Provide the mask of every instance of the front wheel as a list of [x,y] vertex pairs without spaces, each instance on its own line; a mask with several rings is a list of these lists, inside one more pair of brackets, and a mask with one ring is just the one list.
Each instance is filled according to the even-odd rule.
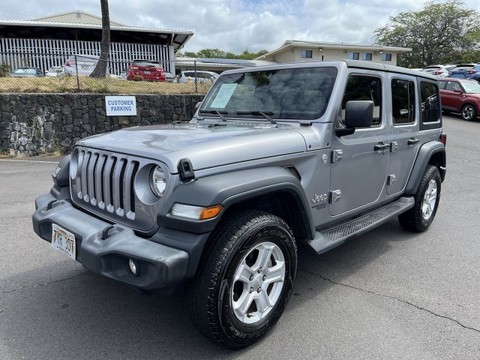
[[199,271],[191,287],[190,308],[194,325],[208,338],[229,348],[240,348],[248,346],[263,337],[281,316],[290,298],[296,273],[297,261],[296,245],[290,228],[282,219],[267,213],[255,211],[248,211],[227,221],[214,232],[200,265]]
[[462,107],[461,112],[462,119],[470,121],[475,119],[477,115],[477,111],[474,105],[470,104],[467,104]]
[[441,188],[441,177],[437,167],[430,165],[427,168],[423,176],[416,194],[415,195],[415,204],[413,208],[404,213],[399,216],[399,221],[402,227],[409,231],[420,232],[427,230],[433,221],[439,204]]

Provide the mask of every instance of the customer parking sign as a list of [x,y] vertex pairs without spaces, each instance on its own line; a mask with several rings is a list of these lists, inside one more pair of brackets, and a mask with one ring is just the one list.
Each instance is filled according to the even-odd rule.
[[106,116],[136,116],[137,114],[136,104],[136,100],[135,96],[105,96]]

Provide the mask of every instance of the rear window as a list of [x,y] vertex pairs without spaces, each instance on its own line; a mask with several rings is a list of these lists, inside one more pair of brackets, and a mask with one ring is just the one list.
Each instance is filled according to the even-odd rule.
[[131,64],[136,66],[151,67],[158,67],[161,65],[157,62],[150,61],[138,60],[140,61],[135,61]]
[[439,95],[438,90],[438,86],[433,83],[421,81],[420,87],[421,95],[422,123],[429,123],[440,122],[441,118],[441,111]]

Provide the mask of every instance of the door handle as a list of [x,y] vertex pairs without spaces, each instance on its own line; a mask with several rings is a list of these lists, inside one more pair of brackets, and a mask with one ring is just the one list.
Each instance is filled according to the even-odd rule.
[[379,143],[374,146],[374,150],[377,151],[384,151],[390,149],[390,144],[381,142]]
[[418,143],[419,143],[420,140],[416,138],[410,138],[408,141],[408,145],[414,145]]

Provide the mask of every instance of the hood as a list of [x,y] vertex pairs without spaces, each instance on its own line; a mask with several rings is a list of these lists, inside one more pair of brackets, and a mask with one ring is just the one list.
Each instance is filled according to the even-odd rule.
[[252,125],[230,123],[218,126],[213,126],[190,124],[164,125],[128,128],[105,134],[98,135],[78,141],[78,145],[104,150],[158,160],[166,164],[172,173],[176,172],[178,164],[181,159],[188,158],[191,162],[194,170],[197,170],[251,160],[306,151],[306,143],[304,137],[299,133],[297,124],[276,126],[263,124]]

